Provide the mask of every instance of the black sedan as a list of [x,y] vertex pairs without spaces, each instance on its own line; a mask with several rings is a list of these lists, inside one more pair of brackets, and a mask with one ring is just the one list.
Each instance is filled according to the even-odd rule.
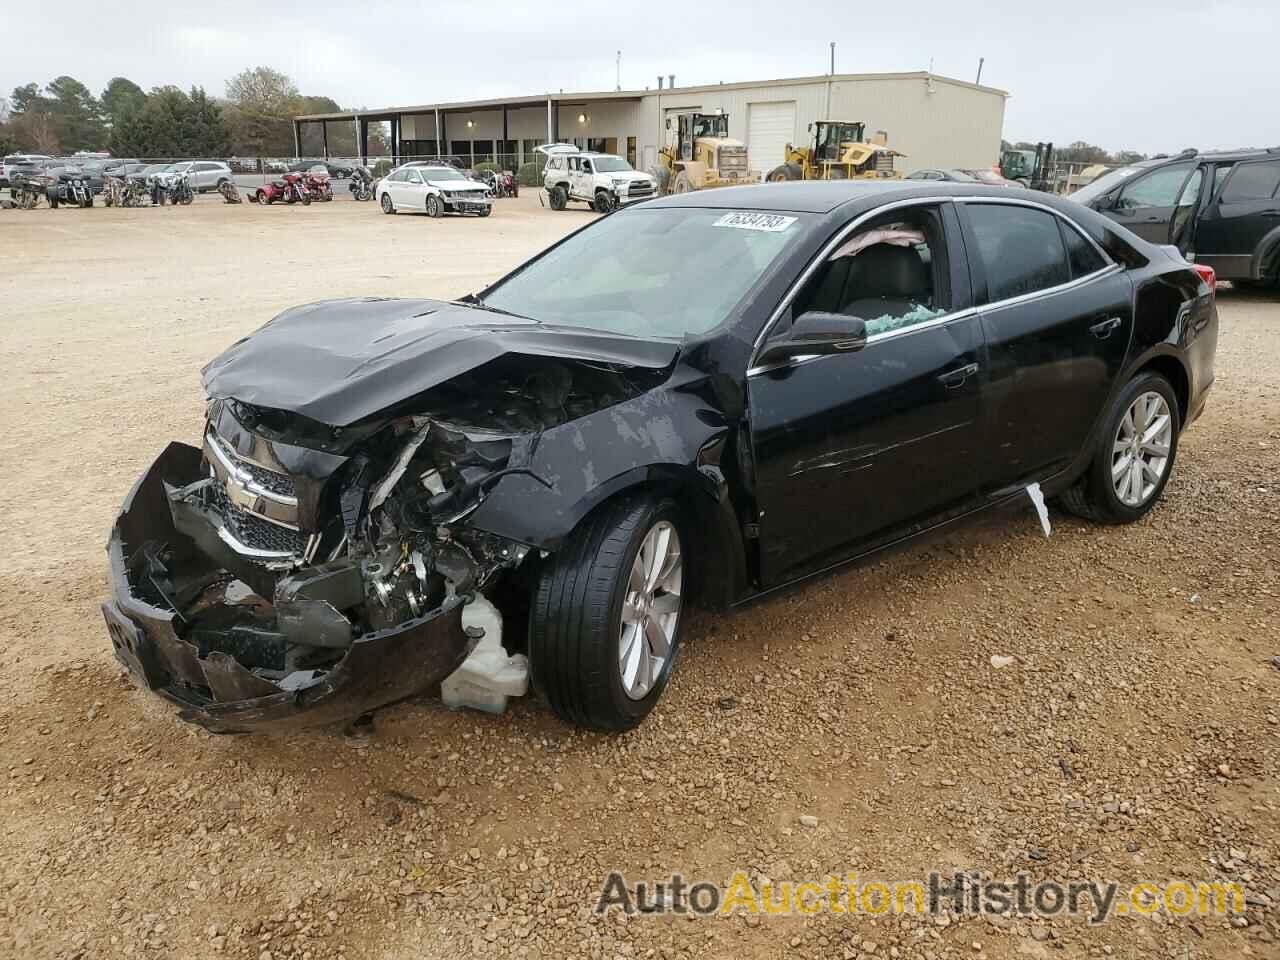
[[[440,684],[467,703],[518,692],[526,679],[563,720],[604,731],[631,728],[648,713],[670,679],[689,602],[723,608],[1001,507],[1055,497],[1064,509],[1103,523],[1132,523],[1154,508],[1171,476],[1182,430],[1201,413],[1211,386],[1218,327],[1212,275],[1077,204],[953,184],[798,182],[692,193],[644,203],[595,220],[481,292],[456,302],[373,298],[324,302],[289,310],[227,350],[203,370],[209,417],[199,447],[172,442],[130,492],[108,543],[113,593],[104,608],[116,654],[147,686],[181,704],[183,716],[216,731],[285,728],[350,717]],[[483,633],[492,642],[482,664],[473,651]]]

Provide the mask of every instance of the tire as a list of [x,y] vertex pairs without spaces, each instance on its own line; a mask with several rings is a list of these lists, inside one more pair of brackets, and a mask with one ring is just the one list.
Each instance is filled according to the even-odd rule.
[[214,188],[220,194],[225,184],[229,183],[229,179],[224,177],[219,179],[216,184]]
[[478,215],[483,218],[491,216],[492,211],[492,206],[486,206],[480,210]]
[[437,219],[442,217],[444,213],[444,204],[438,196],[434,195],[427,195],[425,202],[425,211],[429,217]]
[[388,193],[384,192],[379,203],[384,214],[390,215],[396,212],[393,201]]
[[85,201],[82,206],[86,208],[92,208],[94,205],[94,200],[92,196],[90,196]]
[[792,180],[796,180],[800,178],[800,170],[795,164],[782,164],[770,171],[766,178],[767,182],[784,182]]
[[255,193],[257,203],[261,205],[270,205],[272,202],[272,197],[265,191],[259,188]]
[[194,193],[188,192],[183,194],[180,201],[182,205],[189,205],[193,202],[194,198]]
[[53,209],[58,209],[60,201],[56,197],[50,196],[48,198],[50,207]]
[[550,194],[550,204],[552,209],[558,211],[562,211],[566,209],[569,198],[567,190],[561,186],[556,186],[551,189]]
[[301,201],[304,206],[308,206],[312,203],[312,199],[309,193],[307,193],[302,195]]
[[[1059,498],[1060,505],[1073,514],[1099,523],[1118,524],[1135,522],[1151,511],[1160,498],[1174,468],[1181,425],[1177,397],[1168,380],[1153,371],[1138,374],[1114,400],[1095,445],[1094,456],[1081,479]],[[1121,426],[1139,400],[1158,395],[1163,405],[1163,412],[1152,417],[1144,432],[1150,433],[1162,415],[1169,417],[1167,439],[1161,430],[1152,444],[1139,446],[1143,460],[1159,474],[1153,484],[1150,474],[1138,467],[1128,478],[1128,493],[1137,500],[1123,500],[1118,485],[1124,490],[1125,474],[1113,478],[1113,469],[1133,462],[1133,450],[1121,448],[1125,440]],[[1150,449],[1167,451],[1166,455],[1148,460]],[[1140,406],[1134,418],[1136,428],[1141,425],[1142,411]],[[1136,478],[1141,478],[1141,486],[1136,490]]]
[[686,171],[680,170],[675,177],[672,186],[672,192],[676,194],[681,194],[691,192],[695,189]]
[[614,198],[606,191],[600,190],[596,192],[592,206],[595,211],[602,214],[607,214],[614,208],[615,204]]
[[[645,613],[639,622],[661,630],[669,645],[660,665],[644,656],[649,646],[626,648],[640,656],[639,667],[632,672],[637,685],[629,688],[624,673],[631,661],[622,661],[624,639],[646,644],[641,624],[624,633],[623,614],[638,557],[650,533],[660,538],[662,529],[674,533],[677,547],[688,543],[677,504],[672,499],[643,495],[610,503],[585,519],[541,570],[530,609],[529,652],[533,686],[564,722],[597,730],[617,732],[631,729],[642,721],[663,693],[678,653],[685,612],[680,609],[687,567],[677,552],[678,569],[667,582],[676,589],[659,593],[653,601],[669,608],[671,595],[676,597],[675,618],[668,633]],[[652,663],[655,675],[639,672]]]

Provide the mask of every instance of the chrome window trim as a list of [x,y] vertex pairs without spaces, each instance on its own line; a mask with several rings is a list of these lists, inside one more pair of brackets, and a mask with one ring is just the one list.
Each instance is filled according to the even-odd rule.
[[1017,197],[964,196],[953,198],[954,202],[974,204],[997,204],[1021,206],[1049,213],[1065,223],[1087,241],[1103,259],[1104,263],[1114,265],[1114,261],[1093,237],[1079,227],[1072,219],[1061,212],[1047,205]]
[[[875,344],[916,332],[930,329],[973,316],[983,311],[1000,309],[1071,290],[1123,270],[1098,244],[1069,217],[1050,206],[1020,197],[967,195],[917,197],[884,204],[858,217],[839,231],[823,248],[794,282],[770,316],[753,346],[752,357],[753,362],[769,334],[802,288],[841,242],[865,222],[883,213],[904,207],[924,205],[936,206],[947,202],[1009,205],[1038,210],[1056,217],[1086,239],[1104,260],[1105,266],[1097,271],[1055,286],[949,313],[922,323],[874,335],[867,338],[865,349]],[[748,378],[783,368],[797,366],[819,359],[825,355],[802,355],[778,363],[762,365],[750,364],[746,372]]]

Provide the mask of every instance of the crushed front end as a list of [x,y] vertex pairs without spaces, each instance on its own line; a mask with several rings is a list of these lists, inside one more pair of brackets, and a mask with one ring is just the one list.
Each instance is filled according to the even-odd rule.
[[464,662],[477,640],[462,627],[463,605],[499,574],[521,564],[527,547],[458,524],[501,476],[520,469],[521,438],[472,439],[429,416],[398,416],[343,430],[229,401],[213,401],[201,449],[171,442],[129,493],[108,542],[112,597],[102,606],[115,654],[144,685],[181,706],[180,716],[218,733],[288,729],[349,720],[378,707],[433,689]]

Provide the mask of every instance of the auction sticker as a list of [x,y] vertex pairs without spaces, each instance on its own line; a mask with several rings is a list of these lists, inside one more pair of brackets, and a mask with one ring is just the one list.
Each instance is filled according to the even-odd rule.
[[714,226],[770,232],[780,232],[785,230],[798,219],[793,216],[753,212],[733,212],[724,215],[713,224]]

